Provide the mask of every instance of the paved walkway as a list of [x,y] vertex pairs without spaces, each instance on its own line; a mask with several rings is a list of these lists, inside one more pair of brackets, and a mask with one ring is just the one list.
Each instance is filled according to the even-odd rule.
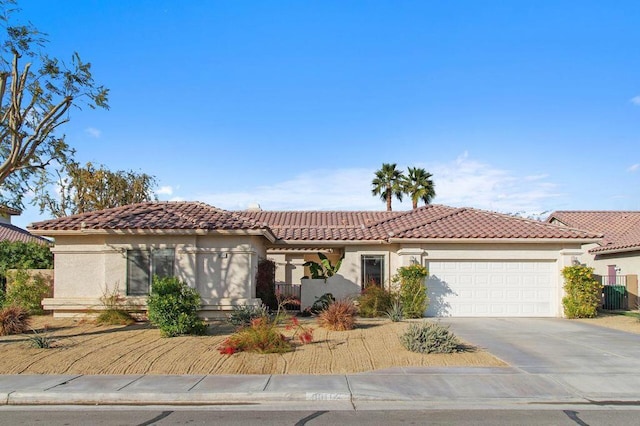
[[117,404],[162,405],[259,405],[275,403],[308,403],[317,408],[322,405],[337,409],[358,409],[406,406],[425,408],[437,408],[452,404],[479,407],[496,407],[533,405],[621,405],[640,408],[640,336],[564,320],[446,319],[453,331],[465,340],[485,348],[512,366],[503,368],[400,368],[368,373],[318,376],[288,375],[213,376],[197,375],[164,376],[158,375],[10,375],[0,376],[0,397],[3,405],[47,404],[66,405],[80,404],[101,405]]

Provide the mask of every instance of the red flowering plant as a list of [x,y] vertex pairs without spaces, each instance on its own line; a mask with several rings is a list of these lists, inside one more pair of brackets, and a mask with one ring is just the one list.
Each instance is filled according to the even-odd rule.
[[288,319],[288,323],[285,328],[287,331],[293,330],[293,334],[290,338],[291,341],[297,336],[302,344],[307,344],[313,342],[313,328],[303,326],[299,321],[297,317],[291,317]]
[[[312,342],[313,338],[313,329],[300,324],[297,318],[289,315],[282,308],[284,304],[280,303],[277,311],[274,316],[264,315],[251,321],[250,325],[241,329],[224,340],[218,349],[221,354],[231,355],[237,352],[278,353],[290,352],[293,348],[292,342],[297,336],[301,344],[306,344]],[[285,331],[293,331],[293,334],[288,337],[281,332],[281,325],[285,325]]]

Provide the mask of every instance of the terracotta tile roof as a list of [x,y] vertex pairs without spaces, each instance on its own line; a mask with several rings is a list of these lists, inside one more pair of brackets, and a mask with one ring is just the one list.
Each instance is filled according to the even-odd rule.
[[300,244],[316,242],[373,241],[397,239],[573,239],[592,240],[598,238],[598,234],[546,223],[468,208],[456,208],[439,205],[429,205],[415,210],[390,212],[366,211],[225,211],[200,202],[148,202],[76,215],[32,224],[30,230],[45,236],[49,231],[113,230],[260,230],[274,234],[278,240]]
[[640,211],[558,211],[552,213],[547,220],[547,222],[559,222],[567,226],[589,230],[593,232],[601,233],[603,237],[599,247],[590,250],[590,253],[598,253],[624,251],[631,250],[636,248],[640,251]]
[[345,241],[374,240],[382,238],[377,233],[373,232],[372,227],[381,222],[402,215],[406,212],[356,211],[244,211],[236,213],[261,222],[267,223],[278,239],[292,241]]
[[50,244],[49,240],[36,236],[23,229],[11,224],[5,223],[0,223],[0,241],[4,241],[7,240],[13,242],[18,241],[27,243],[34,242],[40,244]]
[[600,235],[580,230],[564,228],[533,220],[486,211],[469,208],[448,208],[449,211],[437,217],[429,217],[427,210],[420,209],[408,212],[404,217],[393,220],[389,231],[395,234],[395,238],[444,239],[454,238],[469,239],[596,239]]
[[265,225],[246,217],[199,202],[147,202],[80,214],[34,223],[28,228],[40,234],[46,234],[46,231],[101,230],[249,230],[268,229]]
[[542,222],[468,208],[456,208],[439,205],[429,205],[415,210],[396,212],[333,212],[329,211],[241,212],[237,213],[268,224],[279,239],[290,241],[340,241],[406,239],[572,239],[594,240],[601,236],[597,233],[557,226]]

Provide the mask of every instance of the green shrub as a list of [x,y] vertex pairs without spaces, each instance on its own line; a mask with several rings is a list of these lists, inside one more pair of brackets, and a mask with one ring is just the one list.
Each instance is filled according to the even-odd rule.
[[0,276],[4,277],[9,269],[53,269],[53,255],[50,250],[49,246],[32,242],[28,243],[22,242],[12,242],[5,240],[0,242]]
[[358,299],[359,305],[359,315],[363,317],[368,317],[368,318],[381,316],[385,315],[386,312],[391,306],[392,297],[390,293],[381,287],[374,285],[369,285],[362,293]]
[[603,289],[601,284],[594,278],[593,273],[594,269],[586,266],[578,265],[565,267],[562,271],[565,280],[564,289],[566,294],[562,301],[566,318],[591,318],[597,316],[597,307],[599,306]]
[[461,345],[456,336],[450,332],[448,328],[432,322],[425,321],[411,324],[400,338],[402,345],[407,349],[413,352],[424,353],[450,353],[459,352],[463,350]]
[[233,325],[240,328],[249,326],[252,320],[263,317],[264,316],[268,316],[268,308],[263,304],[258,306],[254,305],[246,305],[234,306],[233,309],[228,318],[228,322]]
[[24,308],[17,306],[9,306],[0,310],[0,336],[23,333],[28,329],[30,321],[30,315]]
[[330,330],[342,331],[354,329],[355,324],[355,316],[357,313],[357,309],[351,300],[338,300],[329,305],[328,307],[319,314],[318,321],[321,326]]
[[51,291],[44,277],[38,274],[31,276],[26,270],[17,270],[12,277],[12,284],[7,289],[4,302],[5,306],[19,306],[23,308],[30,314],[34,315],[44,313],[41,305],[42,299]]
[[422,318],[427,308],[429,301],[426,291],[425,279],[428,275],[427,269],[419,264],[412,265],[398,268],[397,273],[391,281],[400,284],[400,300],[403,307],[403,313],[405,318]]
[[151,293],[147,300],[148,314],[150,322],[159,328],[163,336],[170,337],[192,334],[204,334],[207,325],[198,317],[197,312],[200,306],[200,297],[197,291],[175,277],[168,277],[160,278],[154,275]]

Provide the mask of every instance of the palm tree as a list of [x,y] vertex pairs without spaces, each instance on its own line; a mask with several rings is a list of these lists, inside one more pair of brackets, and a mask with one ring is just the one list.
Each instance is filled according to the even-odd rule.
[[396,197],[400,201],[402,201],[403,191],[403,185],[402,183],[404,179],[403,171],[397,169],[395,163],[391,164],[383,163],[382,168],[375,172],[375,177],[372,182],[373,187],[372,192],[373,195],[380,195],[381,200],[386,201],[387,207],[387,211],[392,211],[392,197]]
[[433,181],[431,180],[432,175],[422,168],[416,168],[408,167],[408,176],[404,177],[403,188],[403,192],[410,196],[412,200],[413,209],[417,209],[418,203],[419,200],[423,200],[426,206],[430,203],[435,196],[435,189]]

